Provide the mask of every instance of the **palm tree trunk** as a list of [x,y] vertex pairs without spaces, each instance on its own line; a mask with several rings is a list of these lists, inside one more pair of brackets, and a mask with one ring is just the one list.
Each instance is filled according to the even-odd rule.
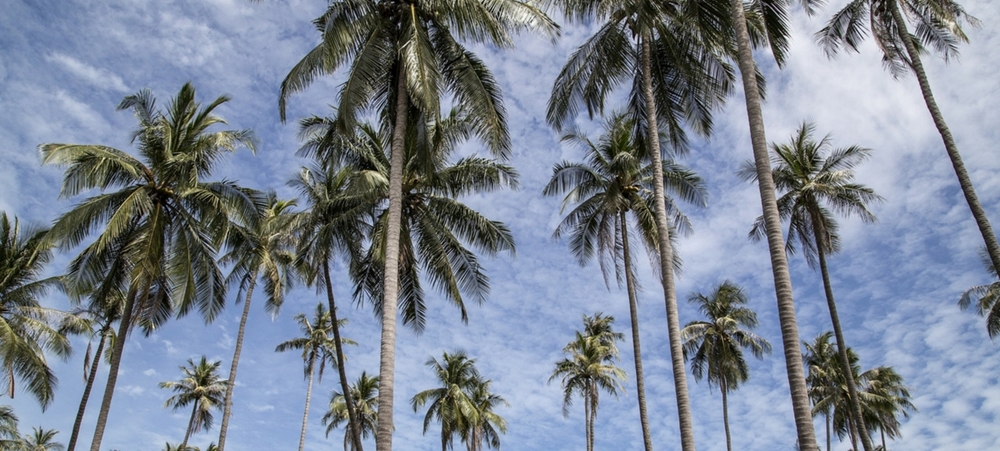
[[885,440],[885,436],[884,429],[880,429],[881,440],[882,450],[880,451],[887,451]]
[[648,31],[641,36],[643,79],[648,131],[648,140],[650,144],[650,158],[653,164],[654,180],[655,214],[656,218],[661,281],[663,286],[668,327],[668,333],[682,447],[682,451],[695,451],[695,445],[681,341],[676,295],[673,274],[673,258],[664,195],[662,156],[659,144],[659,132],[655,102],[652,89],[650,35]]
[[402,67],[397,67],[396,114],[391,147],[388,216],[382,309],[382,324],[380,354],[379,411],[376,438],[376,451],[392,451],[395,343],[398,288],[399,250],[402,204],[402,185],[405,137],[409,104],[406,82]]
[[742,0],[731,0],[731,9],[733,14],[738,48],[738,59],[744,90],[758,183],[772,268],[787,373],[799,446],[801,450],[812,451],[817,449],[802,358],[792,290],[780,220],[776,202],[775,191],[768,154],[763,117],[756,77],[756,66],[753,58]]
[[999,275],[1000,273],[1000,246],[990,224],[989,220],[978,199],[970,177],[966,169],[953,137],[934,98],[929,82],[917,49],[910,37],[906,22],[902,15],[896,0],[889,1],[893,18],[910,59],[911,67],[916,75],[925,103],[939,132],[965,198],[984,240],[990,260]]
[[100,364],[101,358],[107,338],[107,334],[109,325],[101,330],[101,336],[88,375],[87,380],[78,411],[67,447],[67,451],[74,451],[84,417],[86,408],[96,375]]
[[198,409],[198,402],[195,400],[192,410],[185,435],[181,444],[180,443],[179,451],[188,451],[187,445],[191,434],[194,428],[195,424],[196,416]]
[[[113,347],[107,382],[91,446],[91,451],[100,451],[100,447],[109,414],[122,356],[126,339],[131,327],[133,312],[136,301],[136,291],[131,291],[128,296],[121,316],[116,339]],[[147,298],[150,288],[148,281],[143,291],[143,296]]]
[[849,426],[861,439],[862,445],[865,451],[874,451],[871,442],[864,424],[862,412],[860,405],[854,377],[847,351],[846,341],[844,337],[833,293],[825,256],[825,251],[828,241],[823,224],[815,212],[811,212],[815,240],[825,293],[837,343],[838,355],[848,390],[849,401],[852,414],[849,419]]
[[303,419],[301,429],[298,451],[303,451],[305,438],[307,429],[307,423],[309,414],[311,398],[311,393],[313,385],[314,373],[315,354],[313,352],[309,357],[307,368],[308,374],[307,391]]
[[232,407],[232,398],[235,385],[238,364],[241,352],[253,293],[258,273],[255,269],[250,276],[248,287],[238,331],[234,354],[228,379],[225,397],[223,412],[220,427],[220,433],[217,447],[219,451],[224,451],[228,428]]
[[594,391],[593,382],[589,382],[587,387],[588,393],[584,401],[586,405],[585,416],[585,422],[587,441],[587,451],[593,451],[595,438],[593,425],[594,423],[594,418],[596,414],[594,406]]
[[831,420],[830,415],[828,412],[825,416],[826,430],[826,447],[827,451],[831,451]]
[[720,383],[720,388],[722,395],[723,414],[724,420],[724,428],[726,436],[727,451],[732,451],[732,447],[731,434],[728,419],[728,410],[727,393],[728,389],[726,385],[724,379]]
[[622,236],[624,268],[629,305],[632,337],[635,368],[636,388],[638,400],[640,420],[642,431],[645,451],[653,451],[646,406],[643,370],[642,366],[636,292],[631,265],[630,247],[628,239],[627,216],[625,210],[620,210],[619,215]]
[[330,312],[335,343],[335,349],[340,382],[347,410],[349,423],[348,427],[354,444],[355,451],[363,451],[359,425],[355,408],[352,400],[345,367],[345,360],[339,328],[337,313],[329,267],[329,261],[325,259],[323,262],[323,269]]

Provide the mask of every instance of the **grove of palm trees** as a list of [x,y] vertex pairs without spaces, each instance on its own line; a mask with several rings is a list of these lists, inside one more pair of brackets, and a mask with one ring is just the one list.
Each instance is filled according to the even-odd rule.
[[62,2],[14,0],[0,21],[0,364],[0,450],[32,450],[455,449],[580,450],[975,450],[999,448],[998,320],[996,223],[1000,204],[995,141],[1000,10],[986,0],[725,1],[661,0],[417,0]]

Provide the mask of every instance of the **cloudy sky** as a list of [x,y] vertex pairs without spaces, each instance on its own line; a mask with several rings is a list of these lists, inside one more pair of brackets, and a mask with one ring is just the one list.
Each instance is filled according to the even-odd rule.
[[[903,436],[889,449],[928,450],[1000,449],[1000,358],[979,317],[955,306],[963,289],[989,281],[976,253],[982,244],[913,77],[894,80],[882,69],[872,41],[860,52],[828,60],[810,37],[845,0],[833,0],[816,18],[794,10],[791,56],[784,70],[762,63],[769,84],[765,115],[769,142],[785,142],[802,121],[811,121],[838,146],[859,145],[873,149],[872,159],[858,169],[858,178],[886,199],[873,209],[880,222],[868,226],[855,219],[841,220],[843,251],[829,260],[848,343],[858,352],[863,368],[892,365],[905,379],[918,409],[902,427]],[[218,110],[233,128],[253,128],[261,142],[256,156],[240,150],[217,173],[251,187],[293,194],[284,184],[306,162],[296,157],[296,125],[278,121],[277,89],[286,72],[318,41],[310,22],[327,4],[317,0],[287,0],[252,3],[241,0],[138,0],[124,1],[14,0],[5,3],[0,28],[0,210],[38,224],[47,224],[80,199],[58,199],[61,169],[41,166],[36,146],[50,142],[107,144],[128,151],[135,118],[114,108],[124,96],[149,87],[164,105],[186,80],[194,83],[203,102],[224,94],[234,99]],[[433,293],[424,334],[401,330],[397,354],[396,445],[405,449],[432,450],[439,445],[436,426],[422,436],[422,412],[413,413],[408,398],[436,383],[423,362],[446,351],[465,349],[511,406],[500,411],[510,424],[502,447],[513,450],[583,449],[583,410],[578,400],[564,418],[560,386],[546,382],[583,315],[601,311],[616,317],[621,331],[628,330],[625,292],[606,288],[596,266],[580,267],[552,233],[560,219],[559,200],[539,195],[557,161],[582,157],[544,124],[545,103],[558,69],[591,29],[564,25],[558,43],[525,35],[511,51],[478,50],[503,86],[514,145],[512,163],[521,174],[520,190],[463,199],[490,217],[508,223],[517,239],[518,255],[486,261],[493,289],[488,303],[470,308],[468,326],[446,300]],[[695,233],[679,241],[685,268],[676,285],[680,299],[729,279],[743,286],[762,322],[758,331],[780,350],[780,336],[766,244],[748,242],[745,236],[761,209],[756,189],[734,174],[751,153],[741,93],[716,114],[716,133],[709,139],[693,139],[693,151],[682,161],[704,177],[711,193],[708,208],[687,207]],[[202,355],[228,362],[232,355],[239,311],[232,307],[209,326],[194,316],[171,322],[151,337],[134,336],[127,346],[103,447],[125,451],[156,450],[181,440],[188,415],[162,407],[169,394],[156,384],[180,378],[179,364]],[[1000,160],[997,155],[1000,56],[999,9],[988,0],[968,0],[963,6],[985,26],[967,30],[971,41],[949,65],[936,56],[925,59],[931,82],[985,207],[995,223],[1000,220]],[[298,353],[273,353],[275,345],[300,333],[291,317],[312,310],[319,297],[302,287],[294,291],[274,321],[257,308],[252,313],[240,371],[228,444],[234,449],[292,448],[298,439],[306,386]],[[751,364],[752,379],[729,398],[735,448],[756,450],[793,449],[795,437],[784,365],[780,352]],[[658,450],[679,447],[662,293],[645,265],[642,269],[641,332],[653,439]],[[56,438],[67,441],[81,393],[82,340],[75,340],[78,351],[68,362],[52,361],[61,382],[55,401],[45,413],[24,392],[0,402],[13,405],[24,429],[39,425],[63,431]],[[630,373],[624,395],[603,397],[597,421],[597,449],[641,449],[631,356],[624,352],[620,366]],[[795,256],[791,268],[801,336],[806,341],[830,328],[819,276]],[[378,372],[379,325],[368,308],[344,307],[349,324],[344,333],[360,344],[347,349],[349,377]],[[719,393],[689,378],[697,445],[704,450],[725,450]],[[315,388],[306,447],[312,451],[341,446],[341,430],[326,438],[319,420],[336,385],[334,371]],[[289,118],[328,113],[338,81],[326,78],[290,100]],[[94,394],[80,444],[89,444],[101,394]],[[218,438],[215,430],[194,436],[191,443],[203,447]],[[336,292],[346,302],[352,289],[341,271]],[[697,311],[681,301],[681,323],[699,319]],[[63,296],[54,293],[44,303],[57,308],[69,308]],[[71,255],[60,254],[49,272],[61,272]],[[580,118],[584,131],[597,136],[592,122]]]

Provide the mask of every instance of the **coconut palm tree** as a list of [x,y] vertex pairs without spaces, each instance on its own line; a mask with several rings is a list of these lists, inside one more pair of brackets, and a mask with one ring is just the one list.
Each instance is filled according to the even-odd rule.
[[[972,182],[950,130],[934,98],[920,55],[929,47],[943,54],[946,62],[958,56],[958,44],[969,41],[961,26],[963,22],[976,27],[981,22],[969,14],[957,2],[950,0],[918,1],[878,0],[853,0],[832,16],[825,27],[816,33],[816,39],[830,58],[834,57],[843,46],[856,52],[869,31],[883,55],[882,62],[894,78],[902,77],[911,71],[915,74],[924,100],[943,142],[962,191],[983,238],[991,264],[995,268],[1000,268],[1000,245],[976,193]],[[914,22],[915,34],[910,33],[907,18]]]
[[294,200],[279,200],[274,192],[268,192],[266,206],[260,213],[261,217],[249,224],[232,224],[227,240],[228,253],[220,259],[220,263],[233,265],[227,280],[228,285],[238,287],[236,299],[237,304],[246,293],[227,384],[218,444],[220,450],[224,449],[232,407],[233,392],[235,388],[237,371],[253,294],[258,278],[264,279],[265,309],[274,318],[283,302],[284,293],[291,288],[293,277],[289,269],[295,259],[293,230],[293,216],[290,211],[296,204]]
[[67,359],[71,351],[69,340],[51,323],[64,316],[51,309],[41,307],[39,300],[50,288],[59,284],[59,278],[39,278],[51,257],[51,246],[47,238],[47,230],[31,227],[22,228],[18,218],[9,218],[6,212],[0,212],[0,369],[4,373],[0,379],[0,386],[9,397],[13,398],[15,393],[15,377],[25,384],[24,389],[38,400],[44,410],[53,399],[57,378],[48,365],[44,353],[49,352]]
[[[299,451],[303,450],[311,399],[311,395],[314,377],[317,371],[320,383],[328,361],[336,360],[334,340],[332,336],[331,316],[322,303],[318,303],[311,320],[303,314],[296,315],[294,319],[299,325],[304,336],[283,342],[276,347],[275,352],[281,352],[292,350],[301,350],[304,367],[304,375],[307,380],[307,391],[302,425],[299,443]],[[355,344],[351,340],[344,339],[344,343]],[[345,324],[347,320],[340,320],[341,325]]]
[[[641,147],[634,138],[635,123],[623,114],[615,113],[606,120],[603,133],[596,143],[579,133],[566,134],[562,141],[574,143],[585,151],[585,163],[576,163],[564,161],[554,166],[552,178],[543,190],[543,195],[554,195],[565,192],[563,209],[575,205],[556,229],[554,236],[559,237],[568,232],[572,251],[582,265],[596,256],[607,284],[612,267],[620,288],[623,274],[628,296],[640,418],[646,450],[652,449],[645,399],[645,389],[642,365],[635,276],[633,266],[630,236],[639,236],[651,254],[658,257],[655,225],[652,209],[651,165],[643,165]],[[663,161],[664,179],[668,188],[685,200],[700,205],[704,205],[707,193],[699,178],[691,172],[669,161]],[[684,229],[689,223],[669,196],[665,201],[673,217],[673,223]]]
[[[1000,281],[989,284],[974,286],[964,292],[960,298],[958,303],[959,307],[963,310],[974,304],[979,315],[986,318],[986,327],[989,337],[993,338],[1000,333],[1000,301]],[[996,268],[992,265],[987,255],[983,252],[983,263],[990,275],[996,278],[997,274]]]
[[45,429],[41,427],[33,427],[33,432],[29,435],[22,436],[19,451],[63,451],[66,447],[62,444],[54,441],[54,437],[59,431],[52,429]]
[[[360,435],[365,439],[374,436],[377,428],[378,400],[378,376],[370,376],[363,372],[357,381],[350,387],[353,403],[360,427]],[[341,393],[334,391],[332,394],[329,409],[322,419],[323,424],[327,426],[326,431],[327,438],[336,427],[349,422],[346,398]],[[354,445],[350,430],[345,430],[344,443],[344,451],[359,451]]]
[[744,348],[759,359],[771,352],[771,346],[766,340],[750,331],[758,325],[756,313],[747,307],[748,299],[740,287],[727,280],[715,288],[708,296],[698,293],[691,296],[688,301],[698,306],[699,310],[708,320],[690,322],[680,331],[684,342],[685,359],[690,360],[692,373],[698,381],[706,377],[710,386],[715,383],[722,393],[723,413],[727,450],[732,451],[732,442],[729,428],[727,394],[749,379],[749,369],[743,354]]
[[[773,160],[776,166],[772,170],[775,186],[779,193],[783,193],[777,202],[781,218],[789,221],[789,234],[786,246],[790,254],[796,250],[795,243],[799,243],[809,265],[815,267],[818,260],[828,307],[848,388],[850,405],[854,412],[853,418],[862,419],[861,408],[852,372],[846,370],[850,365],[846,351],[847,347],[832,289],[826,257],[840,250],[840,241],[837,232],[838,227],[831,210],[850,216],[854,214],[868,224],[877,220],[867,207],[882,200],[872,189],[854,182],[854,167],[868,159],[871,150],[856,146],[831,150],[829,135],[816,142],[812,137],[816,126],[803,123],[788,144],[772,145]],[[853,424],[866,450],[872,449],[864,424]],[[751,239],[759,240],[764,234],[764,221],[760,216],[751,231]],[[741,173],[746,179],[756,178],[756,170],[748,165]]]
[[490,449],[500,449],[500,434],[506,433],[507,424],[504,418],[495,412],[495,408],[502,405],[509,406],[508,402],[500,396],[490,392],[491,381],[479,379],[473,384],[469,397],[473,408],[471,418],[466,428],[462,433],[462,439],[466,443],[468,451],[482,451],[484,441]]
[[410,402],[415,412],[421,407],[428,403],[427,412],[424,417],[423,430],[425,434],[434,418],[441,424],[441,439],[442,451],[447,451],[452,445],[454,436],[464,434],[474,420],[475,407],[470,392],[481,379],[479,372],[475,367],[475,360],[469,358],[463,350],[452,353],[443,353],[442,362],[433,357],[424,363],[433,370],[441,387],[421,391],[412,398]]
[[583,399],[585,411],[585,424],[587,451],[593,451],[594,443],[594,425],[599,402],[599,393],[601,389],[616,396],[620,390],[624,390],[620,381],[625,379],[625,372],[607,360],[612,351],[597,340],[576,331],[575,339],[563,349],[571,356],[556,363],[556,367],[548,382],[560,378],[564,396],[563,409],[564,416],[568,416],[569,410],[574,394],[579,393]]
[[18,429],[18,419],[14,413],[12,408],[8,406],[0,406],[0,450],[16,450],[20,443],[21,438]]
[[326,13],[315,21],[323,41],[313,49],[293,68],[282,83],[279,98],[279,111],[284,119],[286,101],[291,94],[303,90],[319,75],[331,74],[350,64],[337,106],[345,130],[351,130],[361,113],[374,107],[380,111],[384,124],[392,130],[386,240],[382,334],[380,354],[380,420],[377,444],[379,451],[392,449],[394,374],[397,294],[400,288],[398,259],[402,219],[404,149],[411,109],[432,120],[440,116],[440,98],[450,92],[455,104],[465,104],[474,118],[476,133],[492,152],[505,157],[510,151],[510,141],[499,87],[482,61],[459,42],[464,41],[491,44],[501,48],[513,47],[512,33],[535,29],[554,37],[559,32],[555,23],[531,4],[517,0],[463,0],[450,3],[360,0],[330,1]]
[[[112,353],[108,380],[90,451],[99,451],[111,404],[125,342],[132,327],[138,323],[149,333],[175,313],[182,316],[196,307],[207,322],[213,319],[225,305],[225,284],[215,258],[217,248],[222,244],[231,218],[251,218],[255,212],[255,198],[231,182],[205,182],[222,155],[245,145],[253,151],[253,133],[247,130],[209,131],[211,127],[226,123],[212,111],[230,99],[223,96],[202,107],[191,84],[185,84],[164,111],[157,110],[154,96],[147,89],[125,97],[117,108],[133,110],[140,125],[133,137],[141,158],[107,146],[70,144],[44,144],[39,147],[44,164],[67,166],[61,191],[61,197],[72,197],[95,188],[103,192],[84,200],[57,220],[50,232],[63,248],[73,248],[99,230],[98,235],[73,262],[68,276],[77,283],[94,284],[112,273],[129,283]],[[109,267],[118,268],[116,273],[106,272]]]
[[901,436],[897,414],[909,418],[909,412],[917,410],[910,400],[910,392],[903,382],[903,378],[891,367],[880,366],[866,372],[865,382],[861,388],[862,397],[865,401],[865,420],[869,426],[868,431],[879,430],[881,441],[881,450],[886,451],[886,437],[895,438]]
[[179,366],[184,374],[183,378],[177,381],[160,382],[159,387],[169,389],[177,393],[166,400],[165,406],[176,410],[192,405],[191,414],[184,437],[180,445],[180,449],[185,450],[191,434],[210,429],[214,420],[212,410],[219,410],[225,398],[227,381],[220,378],[218,372],[221,361],[208,362],[206,357],[202,356],[197,365],[192,359],[188,359],[187,366]]

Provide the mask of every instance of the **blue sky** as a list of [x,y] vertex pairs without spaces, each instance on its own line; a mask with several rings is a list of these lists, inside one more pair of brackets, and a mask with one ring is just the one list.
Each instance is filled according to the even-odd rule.
[[[864,368],[890,364],[904,377],[919,410],[902,427],[903,437],[889,449],[928,450],[1000,449],[1000,360],[980,318],[955,306],[963,289],[989,281],[976,253],[982,244],[913,77],[895,80],[882,69],[872,41],[860,52],[828,60],[810,37],[844,0],[834,0],[813,19],[796,9],[792,15],[793,42],[787,66],[780,71],[758,54],[769,85],[765,114],[769,142],[785,142],[802,121],[815,121],[819,135],[830,133],[835,146],[859,145],[873,149],[873,158],[858,169],[857,179],[887,199],[873,210],[880,222],[868,226],[855,219],[841,220],[843,251],[829,260],[848,343],[859,353]],[[185,81],[193,81],[203,102],[225,93],[234,99],[217,111],[235,128],[253,128],[262,142],[256,156],[240,150],[217,173],[251,187],[293,194],[284,184],[306,162],[296,157],[296,117],[328,113],[338,81],[327,78],[291,98],[288,125],[277,120],[277,91],[280,80],[318,39],[309,21],[322,12],[325,1],[288,0],[252,3],[241,0],[80,1],[17,0],[6,3],[0,24],[0,210],[35,223],[49,223],[75,201],[58,198],[61,170],[40,165],[36,146],[46,142],[100,143],[127,150],[134,117],[114,109],[123,96],[150,87],[163,106]],[[557,161],[582,157],[544,124],[545,102],[560,66],[591,30],[563,24],[563,37],[555,45],[541,37],[523,36],[513,51],[477,50],[503,86],[514,146],[512,163],[521,174],[520,189],[464,199],[484,213],[511,226],[518,244],[518,254],[485,261],[494,290],[486,304],[470,307],[468,326],[442,296],[431,294],[426,331],[420,335],[401,329],[397,351],[395,444],[403,449],[432,450],[439,445],[436,427],[421,435],[423,412],[413,413],[408,398],[435,383],[424,361],[445,352],[464,348],[511,406],[500,412],[509,421],[504,450],[583,449],[583,410],[578,400],[564,419],[560,386],[546,382],[583,315],[601,311],[616,317],[623,332],[629,323],[624,291],[606,288],[596,266],[579,267],[565,244],[550,237],[559,219],[560,200],[539,195]],[[777,347],[774,355],[751,364],[751,380],[729,398],[734,447],[753,450],[792,449],[795,439],[766,245],[745,238],[761,207],[756,189],[734,174],[751,154],[741,93],[716,114],[716,133],[708,140],[694,138],[692,152],[681,161],[704,177],[711,193],[708,208],[686,207],[695,232],[679,241],[684,270],[677,282],[682,324],[700,318],[684,299],[730,278],[744,287],[762,323],[757,331]],[[210,326],[194,316],[171,322],[151,337],[134,336],[127,346],[104,447],[123,451],[156,450],[182,439],[187,416],[162,407],[169,394],[156,384],[179,377],[178,365],[202,355],[229,362],[240,309],[231,307]],[[932,85],[991,220],[1000,222],[1000,160],[997,156],[1000,48],[1000,11],[987,0],[969,0],[963,6],[985,26],[967,31],[972,41],[950,65],[933,55],[924,58]],[[319,297],[301,287],[290,295],[279,317],[271,321],[259,307],[253,310],[238,379],[229,446],[235,449],[291,448],[297,442],[305,392],[299,355],[273,353],[274,345],[299,334],[292,316],[311,311]],[[653,439],[658,449],[675,449],[679,442],[662,294],[642,258],[640,322]],[[61,382],[54,404],[44,413],[24,392],[0,402],[13,405],[25,429],[38,425],[63,431],[56,438],[66,442],[80,396],[83,341],[74,341],[78,351],[68,362],[52,361]],[[641,449],[631,357],[625,352],[620,366],[630,374],[624,395],[603,397],[597,420],[597,449]],[[790,259],[801,337],[807,341],[830,328],[819,277],[799,256]],[[378,371],[379,324],[365,307],[345,307],[346,335],[360,344],[347,349],[349,378]],[[719,393],[689,378],[697,446],[704,450],[725,450]],[[332,371],[315,389],[306,449],[341,447],[342,431],[325,438],[319,421],[337,381]],[[89,444],[99,403],[94,394],[80,443]],[[336,293],[345,304],[352,288],[341,271]],[[215,429],[191,439],[202,448],[218,437]],[[54,293],[44,303],[67,309],[66,298]],[[62,271],[70,255],[60,254],[49,271]],[[596,137],[595,123],[580,117],[580,128]],[[473,142],[465,152],[481,151]]]

